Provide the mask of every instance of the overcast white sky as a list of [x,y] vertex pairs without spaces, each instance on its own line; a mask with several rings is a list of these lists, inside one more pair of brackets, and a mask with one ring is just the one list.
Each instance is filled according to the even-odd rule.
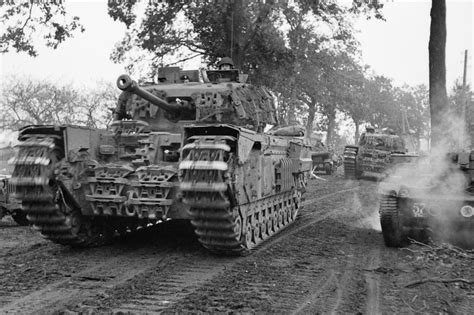
[[[69,14],[79,16],[86,31],[65,42],[56,50],[39,47],[39,57],[33,59],[25,54],[10,53],[1,55],[0,75],[17,74],[31,76],[35,78],[71,82],[80,85],[89,86],[99,80],[114,82],[117,77],[124,72],[123,67],[112,63],[109,56],[114,46],[123,36],[125,28],[122,24],[115,22],[108,16],[106,1],[82,1],[66,0],[66,7]],[[394,79],[397,84],[428,84],[428,48],[431,0],[396,0],[385,4],[384,12],[387,21],[369,20],[362,19],[356,24],[360,31],[358,37],[361,42],[364,62],[370,65],[375,72]],[[473,0],[447,0],[447,78],[448,88],[452,85],[455,79],[462,78],[464,50],[468,48],[470,56],[473,51]],[[470,83],[472,70],[472,57],[469,57],[468,79]]]

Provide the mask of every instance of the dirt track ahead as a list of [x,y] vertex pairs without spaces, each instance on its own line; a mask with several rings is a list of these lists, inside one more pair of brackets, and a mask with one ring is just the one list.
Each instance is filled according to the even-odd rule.
[[299,314],[332,313],[445,313],[466,314],[473,313],[474,307],[474,254],[449,247],[435,245],[431,247],[414,245],[404,249],[389,249],[384,246],[381,234],[375,229],[378,223],[376,183],[367,181],[347,181],[337,175],[321,180],[312,180],[307,192],[305,206],[295,223],[258,248],[253,254],[245,257],[221,257],[210,254],[196,242],[191,226],[184,222],[168,222],[117,240],[113,246],[83,250],[72,249],[46,242],[29,227],[19,227],[4,218],[0,226],[0,313],[110,313],[121,312],[125,313],[240,312]]

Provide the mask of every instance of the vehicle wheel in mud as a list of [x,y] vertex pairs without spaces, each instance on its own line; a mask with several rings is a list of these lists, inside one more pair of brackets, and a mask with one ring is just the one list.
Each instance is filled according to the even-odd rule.
[[22,226],[28,226],[29,224],[29,222],[27,218],[26,213],[20,210],[21,211],[15,211],[12,215],[13,220],[19,225]]
[[408,245],[408,240],[407,236],[404,231],[401,218],[398,207],[398,197],[384,195],[381,199],[380,204],[380,219],[384,241],[387,247],[402,247]]

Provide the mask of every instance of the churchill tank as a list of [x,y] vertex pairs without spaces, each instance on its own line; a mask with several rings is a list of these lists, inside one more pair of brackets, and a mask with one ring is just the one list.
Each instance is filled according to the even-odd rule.
[[378,130],[369,128],[361,136],[357,145],[349,145],[344,148],[343,158],[344,172],[345,178],[352,179],[359,179],[363,177],[369,177],[381,179],[387,176],[394,165],[408,163],[417,158],[418,154],[410,154],[408,153],[403,139],[392,131],[388,129]]
[[45,236],[56,243],[77,246],[94,246],[109,243],[116,232],[121,233],[169,219],[186,219],[191,221],[202,244],[213,251],[240,253],[250,249],[294,220],[297,213],[311,163],[309,148],[301,137],[268,135],[262,132],[267,124],[277,124],[273,98],[267,90],[245,83],[246,77],[236,70],[194,70],[184,71],[174,67],[160,69],[159,83],[140,86],[127,75],[120,76],[117,81],[118,88],[123,91],[118,100],[113,120],[107,131],[67,125],[55,126],[28,126],[20,130],[18,153],[12,160],[14,167],[11,183],[15,186],[17,199],[21,201],[30,223]]
[[301,206],[301,200],[311,168],[311,147],[300,134],[275,131],[271,134],[262,132],[267,124],[278,125],[273,98],[267,90],[239,82],[237,70],[213,71],[208,77],[214,77],[215,86],[227,87],[223,90],[210,92],[206,97],[200,96],[198,102],[210,105],[199,107],[198,123],[184,127],[182,154],[179,166],[180,178],[180,187],[184,203],[190,207],[191,222],[202,245],[214,252],[223,253],[247,253],[261,243],[293,222]]

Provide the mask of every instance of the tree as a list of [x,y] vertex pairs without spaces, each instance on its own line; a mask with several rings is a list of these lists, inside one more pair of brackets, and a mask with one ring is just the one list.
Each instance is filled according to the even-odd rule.
[[[182,61],[194,56],[202,56],[211,64],[215,64],[220,57],[231,55],[237,67],[250,74],[261,73],[262,66],[270,62],[274,64],[277,60],[282,64],[285,60],[288,52],[285,46],[283,37],[275,25],[275,21],[279,18],[275,13],[278,6],[260,2],[249,2],[241,0],[235,1],[203,2],[199,1],[167,2],[150,1],[147,5],[144,18],[141,24],[132,23],[137,18],[133,13],[133,5],[125,7],[118,2],[114,1],[109,1],[109,13],[112,17],[125,23],[129,28],[129,32],[112,56],[114,61],[120,62],[126,59],[128,52],[135,47],[139,47],[143,50],[152,53],[153,57],[151,68],[156,69],[160,63],[167,63],[166,58],[173,55]],[[179,51],[183,56],[174,54]]]
[[[345,10],[343,6],[329,0],[312,1],[304,0],[296,1],[291,5],[285,1],[252,1],[236,0],[232,1],[151,1],[147,3],[143,21],[137,21],[135,9],[136,0],[125,4],[118,1],[109,1],[109,13],[111,17],[124,23],[128,29],[128,33],[112,55],[114,62],[122,62],[127,59],[130,51],[137,47],[152,54],[152,68],[156,69],[159,64],[174,63],[201,55],[210,65],[214,65],[220,57],[231,55],[238,68],[251,75],[252,79],[264,84],[273,82],[273,69],[294,62],[293,55],[287,45],[287,39],[279,26],[284,25],[283,12],[291,10],[303,16],[309,12],[320,17],[329,23],[334,16]],[[376,2],[354,1],[353,12],[359,13],[368,9],[378,15],[383,5]],[[170,62],[166,62],[169,56],[176,57]],[[337,23],[343,23],[340,18]]]
[[450,108],[453,108],[456,113],[461,116],[465,110],[465,106],[472,97],[473,93],[469,85],[464,86],[463,83],[457,80],[451,90],[450,94],[448,98]]
[[9,78],[9,79],[2,89],[3,98],[0,101],[0,109],[4,115],[0,123],[0,128],[5,129],[16,130],[26,125],[59,124],[76,124],[96,128],[100,127],[103,128],[110,119],[111,115],[110,107],[114,106],[115,102],[118,97],[118,91],[110,85],[98,85],[99,88],[89,91],[85,91],[74,88],[71,84],[59,86],[50,82],[43,81],[26,78]]
[[38,38],[42,33],[42,39],[46,42],[46,46],[55,49],[64,41],[68,38],[73,36],[74,31],[84,32],[84,28],[79,22],[79,18],[75,16],[71,18],[67,17],[63,1],[16,1],[0,0],[0,13],[3,32],[0,37],[0,53],[5,53],[13,49],[17,52],[25,52],[34,57],[38,55],[35,45],[34,38]]
[[[429,112],[429,95],[427,87],[424,85],[420,85],[412,87],[405,85],[400,88],[396,88],[394,92],[395,94],[395,99],[396,107],[399,108],[399,116],[400,118],[397,122],[397,131],[404,135],[411,131],[411,136],[415,138],[417,148],[419,149],[419,140],[422,138],[428,138],[429,136],[430,119]],[[407,121],[403,124],[403,114]]]
[[347,60],[344,64],[343,72],[341,72],[341,79],[340,83],[341,87],[340,91],[342,99],[339,109],[353,120],[355,127],[354,143],[358,141],[360,134],[360,125],[368,120],[369,114],[371,111],[369,104],[369,97],[367,91],[368,91],[369,81],[366,77],[365,73],[366,69],[360,65],[352,58]]
[[454,114],[455,117],[459,117],[460,118],[455,120],[458,125],[465,121],[465,126],[459,126],[462,128],[458,128],[459,146],[464,149],[469,147],[473,141],[472,136],[468,134],[473,131],[469,129],[474,117],[470,116],[472,113],[472,108],[473,104],[469,103],[473,98],[474,93],[473,93],[469,85],[464,82],[456,81],[451,91],[448,99],[450,108]]
[[[357,45],[354,39],[352,26],[348,20],[349,14],[364,14],[381,18],[380,9],[384,6],[376,1],[353,1],[353,6],[349,9],[331,0],[310,1],[302,0],[292,2],[282,1],[236,1],[188,1],[152,1],[147,4],[143,21],[137,21],[134,2],[126,4],[114,1],[109,2],[109,13],[114,19],[124,22],[128,29],[127,34],[112,55],[112,59],[117,62],[129,61],[129,71],[133,71],[137,63],[135,58],[129,59],[139,46],[139,53],[147,52],[152,61],[150,77],[160,64],[172,65],[200,55],[211,67],[221,57],[230,55],[238,68],[249,74],[252,84],[269,86],[279,97],[279,116],[288,122],[305,121],[308,132],[312,130],[317,111],[323,113],[324,126],[330,139],[336,127],[335,120],[338,104],[343,102],[340,93],[338,75],[344,67],[341,60],[334,61],[341,54],[355,54]],[[330,30],[331,34],[320,32],[319,27]]]
[[429,46],[429,92],[431,123],[431,145],[435,146],[440,144],[443,138],[443,130],[445,129],[443,117],[447,114],[448,104],[446,86],[446,69],[445,56],[446,38],[447,34],[446,29],[446,5],[445,0],[432,0],[430,33]]

